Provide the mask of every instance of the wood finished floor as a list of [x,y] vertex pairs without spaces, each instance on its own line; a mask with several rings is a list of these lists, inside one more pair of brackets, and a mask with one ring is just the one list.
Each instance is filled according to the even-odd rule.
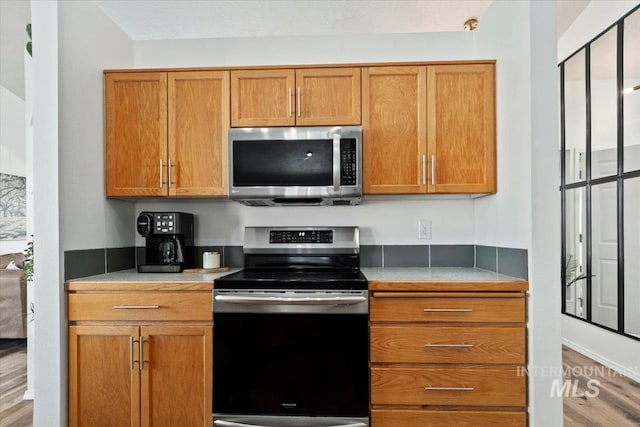
[[33,425],[32,419],[33,401],[26,401],[22,399],[27,387],[26,356],[26,340],[18,340],[0,339],[0,427],[25,427]]
[[[589,378],[600,381],[599,396],[564,397],[564,427],[627,427],[640,426],[640,383],[619,375],[610,375],[608,370],[598,363],[568,348],[563,346],[563,367],[573,374],[564,379],[578,380],[577,395],[592,391],[588,387]],[[22,400],[26,387],[26,340],[0,340],[0,427],[32,427],[32,418],[33,402]],[[603,370],[605,375],[593,375],[602,373]]]
[[[563,369],[570,374],[564,379],[578,382],[576,397],[564,397],[564,427],[627,427],[640,426],[640,384],[609,369],[589,358],[568,348],[563,345]],[[589,380],[598,380],[599,386],[594,382],[589,389]],[[600,390],[598,394],[594,395],[596,389]]]

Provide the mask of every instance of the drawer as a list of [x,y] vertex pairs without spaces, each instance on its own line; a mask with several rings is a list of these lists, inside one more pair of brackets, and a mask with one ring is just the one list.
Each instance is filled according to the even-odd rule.
[[399,368],[391,367],[385,368],[371,367],[371,405],[393,404],[398,405],[446,405],[469,406],[518,407],[523,409],[526,405],[526,377],[515,368]]
[[471,326],[378,325],[372,325],[370,329],[371,345],[370,350],[372,363],[443,363],[510,364],[525,364],[525,327]]
[[377,410],[373,409],[371,413],[371,427],[449,427],[453,426],[460,427],[494,427],[498,426],[519,427],[526,427],[526,413],[523,411],[461,411],[463,410],[449,411],[409,410]]
[[391,322],[490,322],[525,323],[525,302],[523,297],[506,298],[460,297],[384,297],[384,292],[376,292],[370,300],[370,318],[372,322],[380,321]]
[[150,320],[155,321],[175,320],[186,321],[209,321],[213,320],[212,307],[212,292],[191,293],[193,292],[155,293],[148,292],[146,293],[126,293],[68,294],[68,313],[69,321],[85,321],[89,320],[138,321]]

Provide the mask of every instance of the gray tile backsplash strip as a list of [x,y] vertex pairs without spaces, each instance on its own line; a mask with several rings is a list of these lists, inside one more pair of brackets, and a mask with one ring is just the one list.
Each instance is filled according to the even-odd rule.
[[361,267],[382,267],[383,263],[383,251],[381,245],[360,245],[360,263]]
[[106,253],[105,249],[89,249],[85,250],[72,250],[64,252],[64,276],[65,280],[72,279],[105,273],[106,269]]
[[107,273],[122,270],[130,269],[135,267],[135,255],[136,247],[124,247],[122,248],[106,248],[106,265],[105,269]]
[[475,258],[475,267],[491,271],[497,271],[497,248],[489,246],[476,245],[475,248],[476,257]]
[[474,251],[474,245],[430,245],[430,267],[466,267],[471,268],[475,266]]
[[244,267],[244,255],[242,246],[224,246],[223,254],[223,258],[222,262],[224,267],[239,268]]
[[383,245],[384,261],[384,267],[429,267],[429,246],[425,245]]
[[527,280],[528,278],[528,255],[526,249],[502,248],[497,248],[497,272],[503,274]]
[[493,246],[477,245],[361,245],[361,267],[409,267],[413,266],[432,267],[474,267],[496,272],[528,280],[528,261],[526,249],[503,248]]
[[[479,245],[361,245],[361,267],[475,267],[528,280],[528,257],[526,249],[507,248]],[[65,280],[133,268],[145,257],[145,247],[125,247],[121,248],[74,250],[64,252]],[[244,267],[244,259],[242,246],[196,246],[195,251],[195,267],[202,267],[202,253],[206,251],[218,251],[221,255],[221,265],[227,267]]]

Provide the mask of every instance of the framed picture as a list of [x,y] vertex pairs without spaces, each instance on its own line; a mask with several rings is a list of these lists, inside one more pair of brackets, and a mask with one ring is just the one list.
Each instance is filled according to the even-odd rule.
[[26,240],[26,178],[19,176],[0,173],[0,240]]

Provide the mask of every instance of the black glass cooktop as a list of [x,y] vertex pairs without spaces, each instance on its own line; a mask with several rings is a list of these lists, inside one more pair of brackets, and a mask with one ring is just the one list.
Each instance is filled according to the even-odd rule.
[[266,269],[262,270],[246,269],[215,280],[216,289],[296,289],[349,290],[368,290],[367,280],[359,270],[349,270],[327,269],[322,270],[306,269]]

